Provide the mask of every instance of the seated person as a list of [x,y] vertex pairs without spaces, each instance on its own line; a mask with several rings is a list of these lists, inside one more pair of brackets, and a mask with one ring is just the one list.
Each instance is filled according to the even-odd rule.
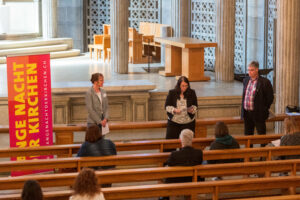
[[[284,133],[285,135],[281,137],[280,142],[280,146],[295,146],[300,145],[300,127],[299,122],[297,122],[294,118],[290,117],[289,118],[285,118],[284,123]],[[300,155],[292,155],[288,156],[280,156],[280,159],[299,159],[300,157]]]
[[[192,146],[192,141],[194,134],[190,129],[185,129],[181,131],[180,135],[180,139],[182,147],[183,148],[178,151],[173,151],[169,157],[166,163],[169,166],[193,166],[202,164],[203,157],[203,153],[202,150],[198,149],[194,149]],[[192,177],[177,177],[175,178],[167,178],[166,181],[168,183],[189,182],[193,181],[192,180]]]
[[99,187],[97,178],[94,170],[89,168],[83,168],[76,178],[74,184],[73,188],[74,190],[73,195],[68,199],[71,200],[105,200],[103,193],[101,191],[101,187]]
[[[104,156],[115,155],[117,154],[115,144],[110,140],[102,138],[102,133],[100,128],[95,124],[91,124],[91,125],[87,127],[87,129],[85,137],[85,141],[81,146],[77,155],[77,157],[93,157]],[[107,169],[114,168],[114,166],[105,166],[101,167],[97,167],[93,168],[96,170],[101,169]]]
[[43,193],[39,183],[37,182],[39,181],[28,179],[30,180],[25,181],[22,192],[21,196],[21,200],[43,200]]
[[[214,150],[233,149],[238,149],[240,148],[239,144],[229,133],[227,125],[223,122],[217,122],[215,126],[215,137],[216,137],[215,141],[212,142],[210,146],[210,150]],[[226,159],[222,160],[207,160],[208,164],[217,164],[226,163],[239,162],[242,160],[240,159]]]
[[[190,129],[183,129],[181,132],[179,137],[181,142],[182,147],[183,148],[178,151],[173,151],[169,157],[166,163],[169,166],[193,166],[202,164],[203,157],[203,153],[202,150],[198,149],[194,149],[192,146],[192,141],[194,134]],[[192,177],[177,177],[173,178],[168,178],[164,181],[167,183],[175,183],[188,182],[192,182]],[[169,200],[169,197],[160,197],[159,200]],[[204,179],[198,176],[198,180],[203,181],[204,181]]]

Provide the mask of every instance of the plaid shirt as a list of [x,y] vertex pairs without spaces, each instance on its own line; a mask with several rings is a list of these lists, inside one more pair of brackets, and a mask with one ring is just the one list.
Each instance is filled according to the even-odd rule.
[[250,79],[247,86],[245,94],[244,107],[245,110],[253,111],[254,109],[254,97],[256,89],[257,81],[257,79],[253,80]]

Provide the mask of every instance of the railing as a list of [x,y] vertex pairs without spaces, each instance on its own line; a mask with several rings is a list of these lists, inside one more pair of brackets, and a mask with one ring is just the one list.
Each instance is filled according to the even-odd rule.
[[[65,125],[54,125],[53,130],[55,133],[56,140],[56,144],[73,144],[73,132],[86,132],[86,124],[69,125],[63,124]],[[163,128],[167,128],[167,120],[162,120],[160,121],[134,122],[110,122],[109,125],[110,130],[125,130],[142,129]],[[195,137],[198,138],[207,136],[207,127],[216,124],[216,122],[221,121],[225,122],[227,124],[241,124],[244,122],[238,117],[224,117],[220,118],[213,118],[197,119],[196,122]],[[277,115],[268,119],[267,122],[273,122],[282,121],[288,116],[284,114],[280,114],[282,115]],[[5,134],[9,133],[9,126],[0,126],[0,134]],[[294,116],[298,119],[300,116]]]
[[[63,145],[55,145],[34,147],[12,148],[0,148],[0,158],[5,158],[25,156],[50,155],[55,155],[59,157],[71,157],[79,151],[81,144],[67,144]],[[119,142],[115,142],[117,152],[126,151],[152,150],[156,150],[162,152],[166,149],[175,149],[181,147],[181,143],[179,139],[169,139],[167,140],[145,140],[141,141]],[[251,144],[265,144],[269,143],[274,140],[280,139],[282,135],[278,134],[271,134],[269,135],[240,136],[235,137],[236,141],[241,145],[243,145],[247,148],[249,148]],[[210,145],[214,140],[214,138],[193,138],[193,147],[195,148],[204,149]]]

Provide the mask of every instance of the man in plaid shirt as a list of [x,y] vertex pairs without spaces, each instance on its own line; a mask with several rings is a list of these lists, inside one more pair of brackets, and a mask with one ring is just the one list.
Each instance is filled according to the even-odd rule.
[[243,83],[243,93],[241,114],[241,118],[244,119],[244,135],[253,135],[255,126],[256,128],[257,132],[260,136],[266,134],[266,124],[265,122],[269,115],[269,109],[273,101],[274,97],[272,85],[268,79],[260,76],[258,72],[259,68],[259,63],[256,61],[252,61],[248,66],[248,71],[249,77],[244,78]]

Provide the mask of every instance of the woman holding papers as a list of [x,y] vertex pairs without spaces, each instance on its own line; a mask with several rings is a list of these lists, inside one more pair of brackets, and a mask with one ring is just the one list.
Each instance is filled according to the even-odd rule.
[[184,129],[189,129],[195,132],[195,115],[197,111],[197,98],[196,94],[194,90],[190,88],[190,84],[188,80],[185,76],[181,76],[178,80],[175,88],[169,91],[165,104],[165,108],[167,112],[168,118],[167,128],[166,135],[166,139],[178,139],[180,132]]
[[[107,127],[108,115],[108,102],[107,95],[104,89],[102,89],[104,81],[104,77],[103,74],[99,73],[93,73],[91,77],[92,87],[87,91],[85,100],[88,113],[87,124],[89,126],[93,124],[99,125],[100,131],[105,127],[104,131],[107,132],[108,126]],[[103,136],[107,133],[102,133]]]

